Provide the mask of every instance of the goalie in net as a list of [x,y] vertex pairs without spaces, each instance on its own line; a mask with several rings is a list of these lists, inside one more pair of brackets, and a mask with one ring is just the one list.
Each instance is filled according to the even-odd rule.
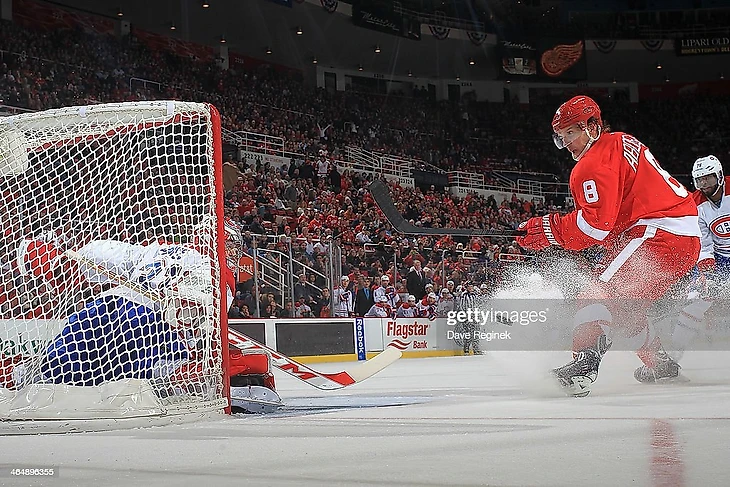
[[[220,192],[214,154],[219,150],[216,133],[217,111],[209,105],[180,102],[144,102],[67,108],[13,117],[0,122],[0,264],[0,419],[67,418],[85,419],[218,410],[228,405],[226,377],[240,376],[236,381],[263,387],[264,404],[277,400],[269,360],[263,352],[245,353],[230,346],[227,337],[221,335],[223,316],[231,302],[232,273],[220,255],[217,235]],[[239,242],[236,225],[226,225],[228,244]],[[258,409],[259,404],[246,386],[245,394]],[[223,290],[223,281],[228,281],[228,297]]]
[[[206,362],[216,359],[205,344],[215,332],[206,316],[213,297],[212,289],[204,288],[211,265],[205,257],[193,247],[157,242],[141,245],[114,240],[93,241],[74,252],[84,259],[76,262],[53,243],[40,240],[24,240],[17,249],[15,267],[21,277],[29,274],[44,281],[55,294],[62,294],[68,282],[73,282],[76,289],[87,289],[96,293],[80,310],[70,315],[66,324],[42,352],[30,358],[19,355],[4,358],[0,372],[0,386],[14,391],[33,384],[52,383],[79,386],[95,386],[128,378],[151,380],[156,386],[156,393],[167,398],[189,394],[206,394],[211,384],[206,375]],[[279,403],[269,357],[261,351],[242,351],[231,344],[228,348],[231,383],[231,401],[234,411],[264,412]],[[226,242],[229,250],[240,241],[240,229],[231,221],[226,221]],[[231,269],[225,269],[227,288],[227,308],[231,304],[235,283]]]

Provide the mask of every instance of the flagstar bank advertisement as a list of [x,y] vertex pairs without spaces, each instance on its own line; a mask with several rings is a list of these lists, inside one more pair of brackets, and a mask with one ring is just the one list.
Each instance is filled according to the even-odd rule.
[[[432,320],[425,318],[402,318],[392,319],[384,318],[379,320],[382,336],[382,345],[396,348],[402,351],[405,358],[414,357],[430,357],[458,355],[460,352],[454,341],[446,339],[447,326],[445,318],[436,318]],[[376,326],[373,319],[365,318],[366,333],[369,326]],[[370,343],[367,350],[371,350]]]

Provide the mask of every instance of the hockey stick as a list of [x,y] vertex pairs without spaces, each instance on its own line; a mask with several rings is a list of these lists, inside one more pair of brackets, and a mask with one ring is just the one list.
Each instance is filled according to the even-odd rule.
[[243,350],[264,350],[271,356],[272,364],[279,369],[319,389],[326,390],[340,389],[362,381],[370,377],[399,359],[402,355],[401,351],[389,346],[382,352],[371,359],[353,366],[346,370],[335,373],[326,373],[318,372],[268,347],[259,343],[235,330],[229,328],[229,343]]
[[[362,381],[370,377],[402,357],[401,351],[389,346],[385,350],[369,360],[355,365],[349,369],[338,373],[324,373],[318,372],[244,335],[238,331],[228,328],[228,342],[242,350],[263,350],[269,354],[275,367],[313,386],[323,390],[330,390],[339,389]],[[77,262],[91,267],[98,272],[111,280],[140,294],[157,303],[162,303],[162,297],[151,292],[139,284],[130,280],[83,256],[74,251],[66,250],[63,254]]]
[[453,228],[431,228],[417,227],[406,220],[403,216],[397,209],[390,196],[390,192],[386,183],[381,180],[376,179],[369,185],[369,190],[377,205],[383,213],[390,224],[400,233],[408,235],[414,235],[425,236],[429,235],[440,236],[459,236],[472,237],[476,236],[487,237],[500,237],[511,238],[526,234],[521,231],[498,231],[483,229]]

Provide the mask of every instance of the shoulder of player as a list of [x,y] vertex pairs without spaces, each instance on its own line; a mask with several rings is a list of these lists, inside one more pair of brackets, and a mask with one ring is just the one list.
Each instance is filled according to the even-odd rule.
[[620,133],[606,133],[601,136],[591,149],[580,160],[575,166],[573,170],[574,177],[581,179],[603,173],[617,174],[621,165],[617,163],[622,154],[622,143]]

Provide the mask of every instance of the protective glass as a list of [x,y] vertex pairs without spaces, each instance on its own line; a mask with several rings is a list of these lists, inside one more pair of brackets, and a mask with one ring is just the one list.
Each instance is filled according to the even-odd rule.
[[573,126],[565,129],[553,134],[553,140],[555,144],[558,149],[563,149],[567,147],[577,139],[579,136],[585,132],[577,126]]
[[706,175],[694,178],[694,182],[695,188],[702,190],[705,189],[714,189],[719,182],[716,174],[711,174]]

